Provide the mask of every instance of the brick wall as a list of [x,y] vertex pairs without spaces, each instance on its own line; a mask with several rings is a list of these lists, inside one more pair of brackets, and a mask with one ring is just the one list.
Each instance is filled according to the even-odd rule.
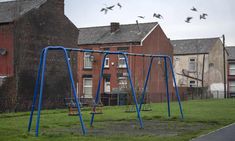
[[[134,44],[134,45],[130,43],[126,44],[115,44],[93,45],[83,45],[79,47],[86,49],[102,50],[104,48],[108,48],[112,51],[117,51],[119,47],[128,47],[128,52],[138,53],[155,54],[164,54],[172,56],[173,50],[172,46],[171,46],[170,42],[160,27],[159,25],[144,41],[142,46]],[[83,53],[78,53],[78,80],[79,96],[83,95],[83,80],[82,76],[85,74],[88,75],[92,75],[93,87],[92,89],[93,99],[95,96],[98,84],[99,75],[101,68],[101,64],[102,54],[93,54],[96,60],[93,64],[93,68],[91,70],[87,70],[83,69]],[[147,70],[149,66],[150,58],[146,58],[133,56],[129,56],[128,59],[132,75],[132,79],[136,89],[142,90],[147,73]],[[157,102],[161,101],[159,96],[155,95],[158,93],[165,93],[166,91],[165,86],[165,82],[163,70],[164,66],[162,61],[161,65],[156,66],[157,62],[155,60],[151,73],[148,85],[149,91],[151,94],[151,102]],[[118,61],[117,55],[111,55],[109,61],[109,69],[104,69],[104,74],[111,74],[111,81],[110,79],[111,86],[111,90],[118,87],[118,80],[117,73],[122,72],[126,72],[126,69],[117,69],[117,65]],[[173,91],[173,84],[171,75],[169,75],[169,85],[170,93],[174,92]],[[103,93],[104,91],[104,81],[102,81],[101,86],[100,92]],[[112,67],[111,62],[115,62]],[[155,69],[157,66],[157,70]],[[169,71],[169,65],[168,68]]]
[[10,23],[6,24],[0,24],[0,48],[6,49],[7,52],[6,55],[0,55],[0,75],[3,76],[13,76],[13,24],[9,24]]
[[[14,75],[16,82],[16,92],[15,96],[18,104],[15,110],[29,110],[31,105],[33,94],[34,87],[36,79],[39,62],[39,57],[42,49],[47,46],[52,45],[60,45],[68,47],[76,47],[78,35],[78,30],[68,19],[64,14],[64,10],[62,5],[59,5],[60,9],[56,6],[57,2],[50,0],[47,3],[43,4],[40,8],[32,10],[14,22]],[[45,79],[45,87],[43,95],[43,107],[46,108],[64,107],[63,98],[70,94],[70,88],[69,79],[64,59],[62,52],[57,52],[51,53],[51,51],[48,55],[46,72]],[[74,75],[75,75],[76,63],[76,57],[72,55]],[[58,4],[63,4],[61,0]],[[15,85],[11,87],[14,89]],[[3,92],[7,94],[7,92]]]

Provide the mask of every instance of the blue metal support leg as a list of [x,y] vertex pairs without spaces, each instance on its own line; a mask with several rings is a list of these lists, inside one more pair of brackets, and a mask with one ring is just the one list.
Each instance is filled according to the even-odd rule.
[[42,97],[44,82],[44,77],[46,66],[46,61],[48,49],[46,48],[45,48],[43,56],[42,71],[41,77],[40,88],[40,93],[38,105],[38,112],[37,117],[36,128],[35,135],[38,137],[39,128],[40,120],[41,104],[42,102]]
[[127,55],[126,56],[123,52],[122,56],[123,55],[125,59],[125,63],[127,68],[128,76],[130,83],[132,94],[134,102],[136,106],[137,116],[139,120],[140,124],[140,127],[143,128],[142,118],[141,117],[139,108],[137,100],[135,91],[132,80],[131,76],[131,72],[128,64],[128,60]]
[[168,117],[170,117],[171,116],[170,111],[170,98],[169,93],[168,80],[168,75],[167,62],[166,57],[164,57],[164,62],[165,72],[165,76],[166,90],[167,99],[168,113]]
[[144,85],[144,88],[141,96],[139,109],[141,112],[142,105],[144,101],[146,90],[148,82],[148,81],[150,74],[152,66],[152,64],[154,57],[151,57],[151,58],[148,70],[146,78]]
[[[105,53],[103,58],[102,63],[100,74],[99,78],[98,85],[96,93],[95,103],[93,108],[96,108],[97,103],[98,105],[99,99],[100,89],[101,83],[103,76],[103,72],[105,63],[105,59],[108,54],[109,53]],[[92,128],[93,124],[95,113],[92,113],[91,122],[90,120],[90,125]]]
[[36,82],[34,90],[33,102],[32,103],[31,111],[28,125],[28,132],[30,132],[32,121],[34,111],[35,107],[36,100],[38,92],[39,83],[41,75],[41,71],[43,59],[44,53],[44,48],[42,52],[41,51],[40,60],[39,67]]
[[177,85],[176,82],[174,71],[171,58],[169,57],[167,57],[170,63],[171,70],[174,83],[175,88],[175,92],[177,97],[180,110],[182,120],[184,117],[182,107],[180,98]]
[[68,57],[68,54],[65,48],[62,48],[64,52],[65,58],[66,63],[68,68],[69,76],[71,82],[72,88],[73,93],[77,107],[78,113],[80,114],[78,114],[82,128],[82,131],[84,135],[86,134],[86,130],[82,117],[81,109],[80,108],[80,104],[79,104],[77,95],[74,82],[71,68]]

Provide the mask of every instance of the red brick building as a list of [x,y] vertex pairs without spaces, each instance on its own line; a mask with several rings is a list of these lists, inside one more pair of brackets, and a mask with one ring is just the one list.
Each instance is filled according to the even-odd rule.
[[228,91],[227,93],[228,97],[235,97],[235,46],[229,46],[231,47],[226,47],[227,50],[229,54],[227,61],[228,65],[227,63],[228,70],[227,68],[227,91]]
[[[30,108],[32,100],[39,62],[40,54],[43,48],[50,45],[60,45],[68,47],[73,47],[77,46],[78,30],[76,26],[64,15],[64,0],[18,0],[16,1],[0,2],[0,111],[28,110]],[[61,56],[64,54],[60,52],[50,53],[48,55],[46,75],[46,80],[43,98],[43,107],[51,108],[64,106],[63,99],[70,91],[70,85],[65,62]],[[77,60],[74,56],[73,60]]]
[[[111,26],[80,28],[78,44],[79,48],[86,49],[100,50],[117,51],[121,51],[134,53],[153,54],[163,54],[172,56],[173,50],[172,46],[169,40],[166,36],[158,23],[147,23],[135,24],[121,25],[118,23],[111,23]],[[107,104],[107,100],[105,98],[114,96],[115,94],[122,93],[129,93],[129,81],[127,78],[126,67],[123,56],[118,55],[109,55],[105,61],[105,66],[101,89],[102,102]],[[101,67],[102,54],[78,53],[78,84],[77,82],[79,96],[88,99],[93,99],[95,96],[98,84],[99,74]],[[149,94],[151,102],[158,102],[164,99],[166,94],[164,74],[164,61],[159,59],[154,61],[147,90]],[[138,96],[141,93],[147,72],[150,60],[150,58],[132,56],[128,56],[128,61],[131,71],[132,79]],[[170,74],[169,83],[170,92],[172,92],[173,85],[171,76]],[[122,99],[117,98],[119,102]],[[110,98],[108,103],[110,104]],[[124,104],[123,102],[118,104]]]

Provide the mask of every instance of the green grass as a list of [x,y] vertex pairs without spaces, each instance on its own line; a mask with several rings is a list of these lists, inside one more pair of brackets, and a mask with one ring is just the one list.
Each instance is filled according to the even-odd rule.
[[[235,99],[229,99],[225,100],[213,100],[191,101],[182,102],[185,120],[181,120],[179,112],[178,103],[171,103],[171,118],[167,117],[167,103],[152,104],[152,112],[141,112],[141,117],[142,115],[144,125],[151,122],[159,124],[156,128],[164,128],[159,130],[170,131],[176,126],[175,130],[180,131],[178,134],[170,136],[164,135],[154,135],[144,134],[138,135],[132,134],[132,129],[125,134],[117,134],[119,130],[129,127],[129,123],[133,123],[134,128],[138,128],[139,124],[136,120],[136,113],[125,113],[124,111],[126,107],[124,106],[107,107],[103,108],[104,114],[95,116],[94,129],[89,127],[89,121],[91,116],[88,110],[82,112],[83,118],[88,131],[94,131],[85,136],[82,135],[79,120],[79,118],[75,116],[67,116],[67,109],[61,110],[44,110],[41,112],[40,129],[39,137],[34,137],[36,114],[34,117],[32,126],[32,130],[29,134],[27,131],[27,127],[29,115],[29,112],[12,113],[4,114],[0,114],[0,141],[13,141],[18,140],[22,141],[26,140],[33,141],[50,140],[54,141],[71,140],[102,140],[106,141],[113,140],[117,141],[130,140],[145,141],[149,140],[168,141],[187,141],[199,135],[204,134],[221,127],[235,122]],[[97,131],[111,128],[111,124],[113,129],[112,134],[103,135],[95,134],[97,128]],[[184,130],[186,129],[190,129],[190,127],[197,127],[199,130]],[[138,129],[134,130],[141,133],[147,130],[146,128],[142,130]],[[118,124],[124,124],[124,127],[119,127]],[[160,127],[161,122],[165,124]]]

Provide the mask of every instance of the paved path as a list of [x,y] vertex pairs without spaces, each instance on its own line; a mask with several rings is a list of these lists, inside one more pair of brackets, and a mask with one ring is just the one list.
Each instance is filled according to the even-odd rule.
[[192,140],[190,141],[235,141],[235,123],[231,124],[227,126],[217,130],[205,135],[199,137]]

